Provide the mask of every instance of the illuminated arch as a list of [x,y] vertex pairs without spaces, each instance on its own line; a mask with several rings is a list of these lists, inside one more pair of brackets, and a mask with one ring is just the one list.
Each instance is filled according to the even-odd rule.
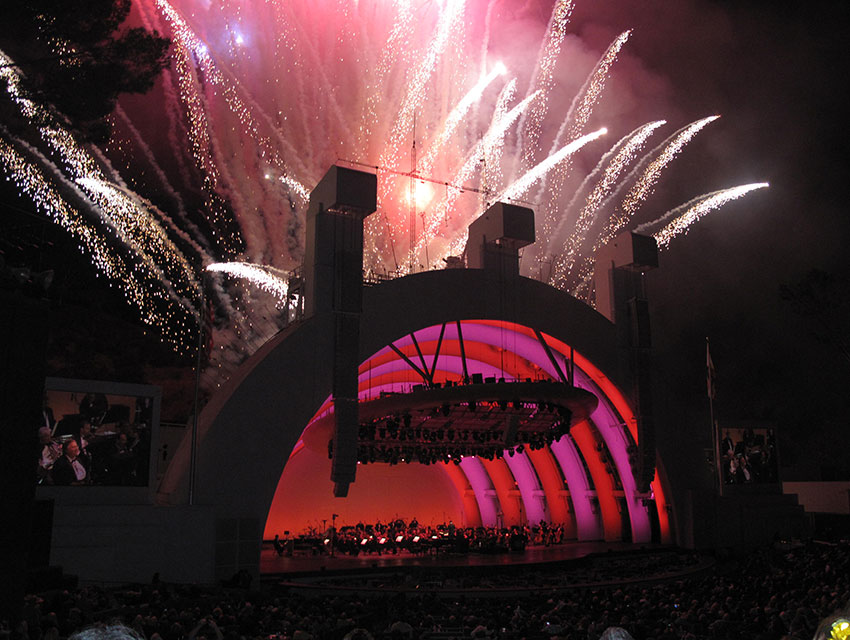
[[[458,321],[475,323],[482,336],[469,356],[491,371],[508,368],[525,377],[555,377],[556,372],[536,334],[543,335],[561,371],[568,360],[575,365],[576,385],[596,386],[603,410],[589,419],[612,454],[608,466],[619,477],[625,497],[630,487],[624,443],[636,440],[635,416],[620,390],[628,382],[618,377],[617,328],[587,305],[542,283],[522,277],[508,277],[489,270],[455,269],[420,273],[364,288],[360,329],[360,363],[366,363],[388,345],[418,331]],[[259,539],[272,505],[278,479],[307,424],[322,408],[331,389],[334,352],[332,317],[318,314],[287,328],[251,355],[224,386],[212,396],[199,417],[194,502],[203,506],[206,522],[239,521],[239,540],[228,542],[230,564],[218,561],[210,575],[229,578],[237,567],[259,566]],[[570,436],[552,445],[550,454],[566,486],[559,493],[570,509],[578,539],[602,538],[601,515],[593,499],[592,474],[585,473],[586,464]],[[191,438],[187,435],[179,446],[156,491],[159,504],[186,504],[190,486]],[[466,509],[469,521],[487,520],[486,502],[495,496],[489,477],[482,477],[485,497],[479,497],[464,463],[460,468],[467,480],[455,474],[441,477],[460,504],[467,504],[474,494],[479,513]],[[641,514],[652,501],[632,493],[627,500],[632,537],[637,543],[649,535],[649,527],[641,524]],[[670,541],[667,495],[657,476],[652,485],[662,537]],[[457,376],[459,354],[450,354],[439,364],[437,376]],[[384,384],[395,385],[408,376],[399,365],[390,364]],[[551,473],[534,466],[544,494],[553,491]],[[232,530],[208,526],[197,534],[224,545],[218,533]],[[367,382],[361,388],[377,394],[380,387]],[[384,353],[388,363],[396,359]]]
[[[652,539],[647,503],[636,491],[627,451],[632,441],[633,414],[621,393],[587,358],[556,338],[513,323],[489,320],[469,320],[422,328],[400,337],[365,360],[359,368],[359,396],[364,403],[384,392],[404,392],[423,382],[421,375],[399,354],[406,356],[423,371],[433,372],[433,382],[462,382],[465,373],[513,381],[534,377],[555,378],[569,371],[577,386],[592,392],[600,400],[590,419],[574,426],[569,436],[540,451],[517,453],[506,451],[503,460],[464,461],[460,466],[444,465],[468,515],[464,521],[511,525],[543,521],[565,525],[567,531],[580,540],[600,539],[611,541],[627,538],[639,543]],[[563,476],[573,507],[572,518],[567,515],[559,476]],[[620,503],[626,506],[629,531],[624,531]],[[332,408],[329,396],[316,415],[323,416]],[[286,494],[291,490],[281,482],[276,494]],[[319,449],[325,447],[329,434],[315,443]],[[475,508],[471,508],[467,487],[475,497]],[[546,352],[548,346],[558,368]],[[547,478],[548,490],[544,488],[542,478]]]

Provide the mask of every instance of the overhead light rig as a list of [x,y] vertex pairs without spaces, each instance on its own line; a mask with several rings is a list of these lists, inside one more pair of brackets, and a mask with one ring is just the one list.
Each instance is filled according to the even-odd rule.
[[[530,449],[541,449],[567,434],[571,426],[587,418],[596,407],[597,399],[593,394],[566,384],[549,380],[539,381],[506,381],[502,379],[477,377],[476,382],[470,384],[440,383],[415,385],[409,393],[382,393],[379,398],[360,403],[360,419],[358,427],[358,463],[382,462],[392,464],[417,462],[427,464],[442,462],[459,462],[465,456],[479,456],[490,460]],[[332,440],[328,444],[329,457],[333,457]]]

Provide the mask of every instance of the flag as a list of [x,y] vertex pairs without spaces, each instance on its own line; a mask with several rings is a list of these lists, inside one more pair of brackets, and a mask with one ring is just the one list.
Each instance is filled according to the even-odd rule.
[[710,353],[709,341],[706,337],[706,357],[707,379],[707,395],[711,400],[715,400],[716,390],[715,388],[716,374],[715,368]]

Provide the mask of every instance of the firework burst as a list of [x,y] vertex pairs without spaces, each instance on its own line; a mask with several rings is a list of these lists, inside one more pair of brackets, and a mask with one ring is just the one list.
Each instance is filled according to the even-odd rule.
[[[219,310],[216,343],[222,351],[212,361],[237,361],[276,331],[275,307],[287,294],[285,273],[299,266],[304,254],[304,221],[310,190],[332,163],[342,160],[374,166],[379,178],[378,212],[366,221],[366,269],[400,274],[440,265],[445,257],[463,253],[468,224],[497,199],[523,199],[537,211],[541,239],[521,266],[529,275],[542,275],[541,259],[553,266],[543,279],[567,291],[586,281],[591,256],[618,231],[637,221],[639,211],[670,163],[716,116],[695,121],[645,153],[642,148],[666,123],[603,122],[594,114],[633,32],[625,30],[574,79],[578,91],[565,109],[555,98],[572,48],[567,38],[574,2],[556,0],[549,20],[532,28],[537,57],[501,45],[518,20],[503,3],[448,0],[443,2],[299,0],[284,3],[255,0],[137,0],[137,10],[145,24],[173,37],[172,68],[161,80],[156,146],[131,108],[118,109],[111,157],[140,158],[153,169],[156,197],[148,199],[131,190],[102,150],[78,143],[58,117],[23,93],[13,62],[0,54],[0,74],[8,99],[33,126],[28,142],[0,128],[0,165],[25,195],[72,234],[100,271],[122,287],[142,318],[181,350],[192,350],[199,306],[202,268],[213,273],[207,287]],[[708,212],[763,185],[750,185],[700,196],[656,221],[658,241],[664,245]],[[204,204],[194,209],[184,203],[189,191]],[[238,283],[244,278],[258,286],[253,292]],[[602,147],[606,131],[619,141]]]

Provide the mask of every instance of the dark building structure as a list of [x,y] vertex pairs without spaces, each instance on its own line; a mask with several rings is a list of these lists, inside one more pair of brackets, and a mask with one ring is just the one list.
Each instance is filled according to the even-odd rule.
[[[241,569],[258,572],[262,540],[286,463],[304,447],[332,456],[329,501],[345,500],[363,465],[418,464],[445,474],[465,524],[495,526],[547,522],[563,524],[571,539],[674,543],[689,546],[748,544],[793,530],[801,510],[778,493],[722,499],[690,478],[667,478],[662,458],[664,428],[653,412],[649,310],[640,273],[658,264],[654,240],[629,233],[618,237],[598,261],[596,279],[600,313],[559,290],[519,275],[518,249],[534,241],[533,213],[525,208],[497,203],[471,225],[467,268],[423,272],[369,286],[362,282],[363,221],[375,208],[375,175],[334,166],[314,191],[308,216],[308,249],[303,272],[304,314],[253,354],[202,411],[195,445],[188,433],[159,485],[127,501],[119,488],[84,494],[56,488],[52,561],[89,580],[146,580],[157,570],[164,580],[204,582],[229,577]],[[744,518],[742,500],[760,513],[759,518]]]

